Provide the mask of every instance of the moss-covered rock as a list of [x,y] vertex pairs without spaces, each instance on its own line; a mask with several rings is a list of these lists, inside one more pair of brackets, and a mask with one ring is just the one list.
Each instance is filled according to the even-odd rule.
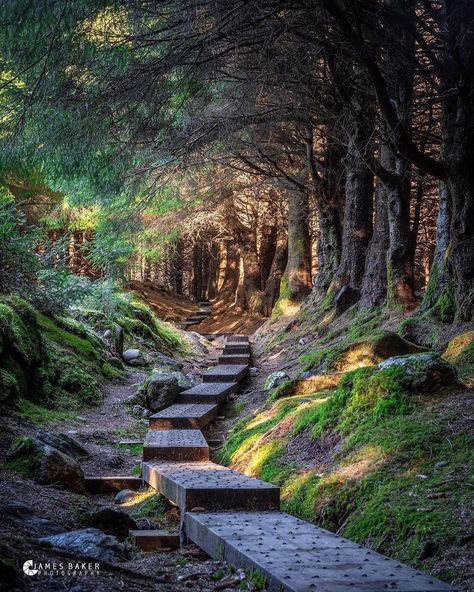
[[444,359],[457,367],[461,378],[463,380],[470,386],[474,386],[474,330],[460,334],[451,340],[442,356]]
[[36,438],[27,437],[18,439],[14,442],[7,457],[6,468],[19,471],[41,484],[58,486],[76,493],[85,493],[85,483],[84,474],[77,461],[57,449],[42,442]]

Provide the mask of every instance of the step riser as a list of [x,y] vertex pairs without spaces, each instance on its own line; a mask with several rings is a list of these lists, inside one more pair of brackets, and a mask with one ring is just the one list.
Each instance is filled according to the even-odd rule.
[[242,347],[238,346],[234,347],[226,346],[223,350],[223,355],[241,355],[246,354],[250,355],[250,348],[246,347]]
[[167,549],[168,550],[174,550],[180,547],[179,536],[175,535],[152,531],[130,531],[129,535],[135,545],[143,551],[148,552]]
[[213,394],[190,394],[192,395],[182,393],[178,395],[177,400],[177,404],[200,403],[212,403],[217,405],[222,402],[228,397],[230,393],[225,392],[219,395]]
[[136,491],[142,487],[144,481],[139,477],[118,476],[114,477],[85,477],[85,484],[86,488],[91,494],[115,493],[124,489],[130,489]]
[[246,365],[250,364],[250,356],[244,356],[234,355],[236,356],[229,355],[225,355],[218,358],[218,363],[224,365],[240,365],[244,364]]
[[244,379],[248,375],[249,369],[248,365],[222,366],[218,366],[207,371],[202,374],[203,383],[218,382],[238,382]]
[[249,342],[249,338],[246,336],[233,336],[228,339],[228,342],[234,342],[247,343]]

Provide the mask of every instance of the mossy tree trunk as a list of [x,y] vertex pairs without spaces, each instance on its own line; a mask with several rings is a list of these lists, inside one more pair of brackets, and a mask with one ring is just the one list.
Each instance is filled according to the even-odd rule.
[[288,253],[288,239],[284,231],[280,230],[277,239],[275,251],[269,276],[266,283],[263,297],[264,305],[263,312],[265,316],[270,316],[273,308],[280,295],[280,285],[283,274],[287,265]]
[[292,188],[288,190],[288,259],[285,274],[288,279],[288,298],[293,301],[297,302],[303,299],[310,293],[312,288],[311,269],[311,244],[309,230],[309,203],[307,191]]

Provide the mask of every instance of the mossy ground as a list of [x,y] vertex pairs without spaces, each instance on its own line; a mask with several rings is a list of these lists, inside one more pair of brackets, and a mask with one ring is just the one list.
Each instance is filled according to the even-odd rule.
[[287,396],[291,391],[291,381],[277,388],[259,409],[236,423],[221,452],[221,462],[281,486],[282,509],[327,528],[397,559],[451,581],[454,575],[451,566],[459,553],[467,553],[463,542],[468,534],[466,520],[474,514],[471,502],[472,477],[469,470],[474,460],[473,444],[468,425],[474,406],[471,394],[454,390],[422,396],[407,390],[400,367],[391,367],[379,372],[372,366],[347,373],[336,389],[305,395]]

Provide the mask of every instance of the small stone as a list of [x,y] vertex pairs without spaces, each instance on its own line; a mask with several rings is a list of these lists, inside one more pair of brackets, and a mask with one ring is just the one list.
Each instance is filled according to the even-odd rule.
[[121,505],[132,501],[137,498],[139,494],[136,492],[132,490],[128,489],[125,489],[120,491],[115,495],[114,499],[114,503],[118,505]]
[[103,333],[103,338],[107,340],[111,339],[112,335],[112,331],[109,329]]
[[255,367],[251,367],[249,370],[250,377],[251,376],[256,376],[260,373],[259,372],[258,368]]
[[283,371],[278,371],[270,374],[267,378],[264,385],[264,389],[268,391],[272,390],[281,384],[290,379],[289,375]]
[[140,349],[130,349],[123,352],[122,359],[129,365],[134,366],[141,366],[146,365],[146,361]]

